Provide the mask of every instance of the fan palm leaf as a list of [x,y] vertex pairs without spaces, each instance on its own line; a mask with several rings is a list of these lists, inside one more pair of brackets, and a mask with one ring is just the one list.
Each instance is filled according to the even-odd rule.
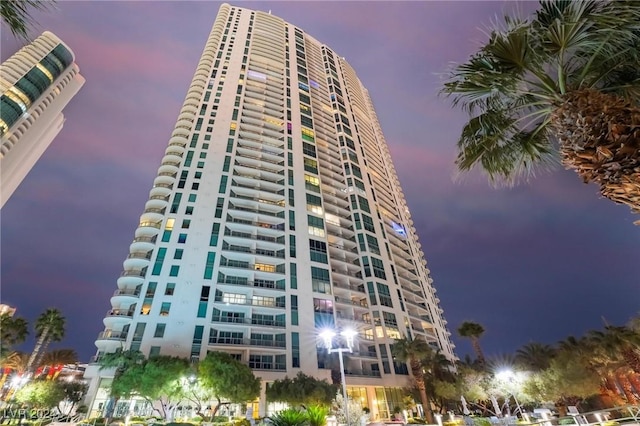
[[[490,32],[487,43],[464,63],[456,66],[449,72],[441,92],[452,99],[453,105],[466,111],[471,116],[460,135],[456,164],[462,172],[477,168],[485,172],[492,183],[511,185],[530,178],[540,169],[547,169],[560,159],[565,166],[575,170],[585,181],[599,183],[601,194],[616,202],[625,204],[640,213],[640,66],[640,1],[586,1],[542,0],[535,16],[525,19],[507,17]],[[599,127],[592,126],[597,119]]]

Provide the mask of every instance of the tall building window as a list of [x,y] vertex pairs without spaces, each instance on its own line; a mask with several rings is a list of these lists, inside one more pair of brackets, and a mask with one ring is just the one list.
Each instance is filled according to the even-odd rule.
[[158,323],[155,330],[154,335],[155,338],[163,338],[165,333],[166,325],[165,323]]
[[328,263],[326,243],[311,239],[309,240],[310,248],[310,256],[312,261],[323,263]]
[[167,283],[164,294],[168,296],[172,296],[174,293],[176,284],[174,283]]
[[163,302],[161,305],[160,312],[160,316],[165,316],[169,315],[171,304],[170,302]]
[[166,253],[167,248],[159,248],[158,251],[152,272],[152,275],[160,275]]
[[381,305],[389,307],[393,307],[393,305],[391,297],[389,288],[387,285],[380,283],[375,283],[377,284],[378,294],[380,302]]

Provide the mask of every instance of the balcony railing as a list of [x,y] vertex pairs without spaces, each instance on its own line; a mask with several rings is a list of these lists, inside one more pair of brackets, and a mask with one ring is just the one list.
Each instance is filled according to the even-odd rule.
[[286,290],[284,283],[273,281],[262,280],[260,281],[249,281],[227,280],[222,281],[218,281],[218,284],[223,285],[231,285],[253,287],[260,288],[264,288],[278,290]]
[[224,337],[210,337],[209,344],[235,345],[252,346],[267,347],[282,348],[286,348],[286,342],[282,341],[259,339],[228,338]]
[[105,316],[108,317],[115,317],[132,318],[134,313],[133,311],[123,310],[108,310]]
[[123,270],[120,276],[123,277],[140,277],[144,278],[146,274],[146,270]]
[[370,377],[381,377],[380,371],[374,370],[360,370],[348,369],[350,370],[345,370],[345,375],[351,376]]
[[335,299],[336,303],[346,304],[356,306],[364,307],[368,307],[368,304],[366,300],[360,300],[358,301],[350,299],[336,297]]
[[286,307],[286,304],[284,300],[279,300],[267,301],[263,300],[255,301],[250,298],[243,300],[230,300],[223,297],[217,297],[213,300],[216,302],[222,302],[226,304],[235,305],[255,306],[256,307],[271,308],[282,309]]
[[99,333],[97,340],[109,340],[122,341],[126,340],[127,336],[127,332],[109,330],[105,330],[105,331]]
[[232,317],[218,316],[211,319],[212,322],[223,323],[227,323],[249,325],[261,326],[276,327],[282,328],[286,327],[286,323],[284,321],[274,320],[269,320],[258,318]]
[[140,291],[136,289],[119,289],[114,292],[113,296],[131,296],[136,297],[140,295]]

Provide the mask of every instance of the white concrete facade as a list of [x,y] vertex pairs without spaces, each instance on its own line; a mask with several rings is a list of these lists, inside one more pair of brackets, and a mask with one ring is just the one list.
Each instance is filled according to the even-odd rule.
[[7,201],[62,128],[64,120],[62,112],[65,107],[81,88],[85,80],[80,74],[72,51],[56,36],[49,31],[43,34],[5,61],[0,67],[0,91],[1,95],[0,120],[0,208]]
[[[273,15],[223,4],[215,21],[147,201],[104,322],[105,329],[96,340],[98,355],[120,349],[138,349],[146,355],[161,354],[201,359],[210,351],[224,351],[234,354],[266,382],[293,376],[299,372],[330,380],[336,361],[321,346],[316,334],[322,326],[353,327],[359,331],[354,352],[345,358],[349,392],[382,417],[390,415],[385,390],[409,384],[405,366],[394,366],[390,347],[396,338],[409,335],[426,340],[453,360],[453,346],[411,218],[368,92],[344,59],[303,31]],[[93,364],[85,375],[94,378],[90,392],[94,410],[99,402],[99,376],[109,375]],[[264,397],[259,412],[265,415]]]

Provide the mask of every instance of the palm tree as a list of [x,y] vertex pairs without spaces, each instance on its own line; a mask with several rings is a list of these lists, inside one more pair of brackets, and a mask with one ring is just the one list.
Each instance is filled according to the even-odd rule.
[[461,337],[465,337],[470,338],[474,352],[480,365],[485,365],[485,358],[479,342],[480,337],[484,334],[485,330],[480,324],[474,322],[468,321],[464,321],[458,329],[458,333]]
[[640,334],[629,328],[622,326],[618,326],[606,325],[604,331],[594,330],[589,333],[589,337],[593,345],[598,348],[605,354],[613,358],[620,356],[627,366],[637,374],[640,374],[640,358],[636,352],[640,347]]
[[19,317],[14,317],[6,313],[0,314],[0,357],[6,354],[10,349],[13,346],[24,342],[28,334],[28,325],[27,321]]
[[555,355],[556,351],[551,345],[534,342],[526,344],[516,351],[516,363],[522,367],[532,371],[538,372],[546,369],[550,366],[550,362]]
[[65,320],[60,311],[54,308],[49,308],[42,314],[37,319],[35,326],[37,341],[29,361],[28,367],[29,371],[33,371],[34,367],[39,366],[41,358],[50,342],[55,341],[60,341],[64,337],[65,329]]
[[636,213],[640,212],[640,71],[640,1],[596,1],[541,0],[539,9],[531,19],[505,17],[502,25],[492,29],[488,42],[464,64],[458,65],[450,71],[441,93],[453,97],[454,106],[460,105],[471,117],[463,129],[458,144],[457,166],[463,172],[480,165],[492,182],[510,184],[533,175],[537,166],[545,166],[558,159],[558,148],[563,165],[577,172],[585,183],[592,182],[599,184],[601,194],[615,202],[627,204]]
[[13,35],[22,39],[28,39],[28,32],[29,28],[33,22],[30,9],[37,10],[47,10],[53,7],[56,1],[50,0],[2,0],[0,3],[0,17],[4,23],[6,23]]
[[44,354],[40,363],[40,366],[48,366],[53,367],[63,365],[76,364],[78,361],[78,357],[76,351],[72,349],[60,349],[56,350],[50,351]]
[[421,401],[425,414],[426,420],[433,425],[433,416],[430,399],[426,391],[425,374],[424,367],[422,360],[431,356],[433,349],[423,340],[409,338],[396,339],[392,349],[393,356],[402,362],[408,363],[420,394]]
[[29,354],[24,353],[20,352],[11,352],[7,357],[3,359],[2,363],[2,367],[10,369],[14,372],[21,376],[28,371],[27,366],[28,366]]

